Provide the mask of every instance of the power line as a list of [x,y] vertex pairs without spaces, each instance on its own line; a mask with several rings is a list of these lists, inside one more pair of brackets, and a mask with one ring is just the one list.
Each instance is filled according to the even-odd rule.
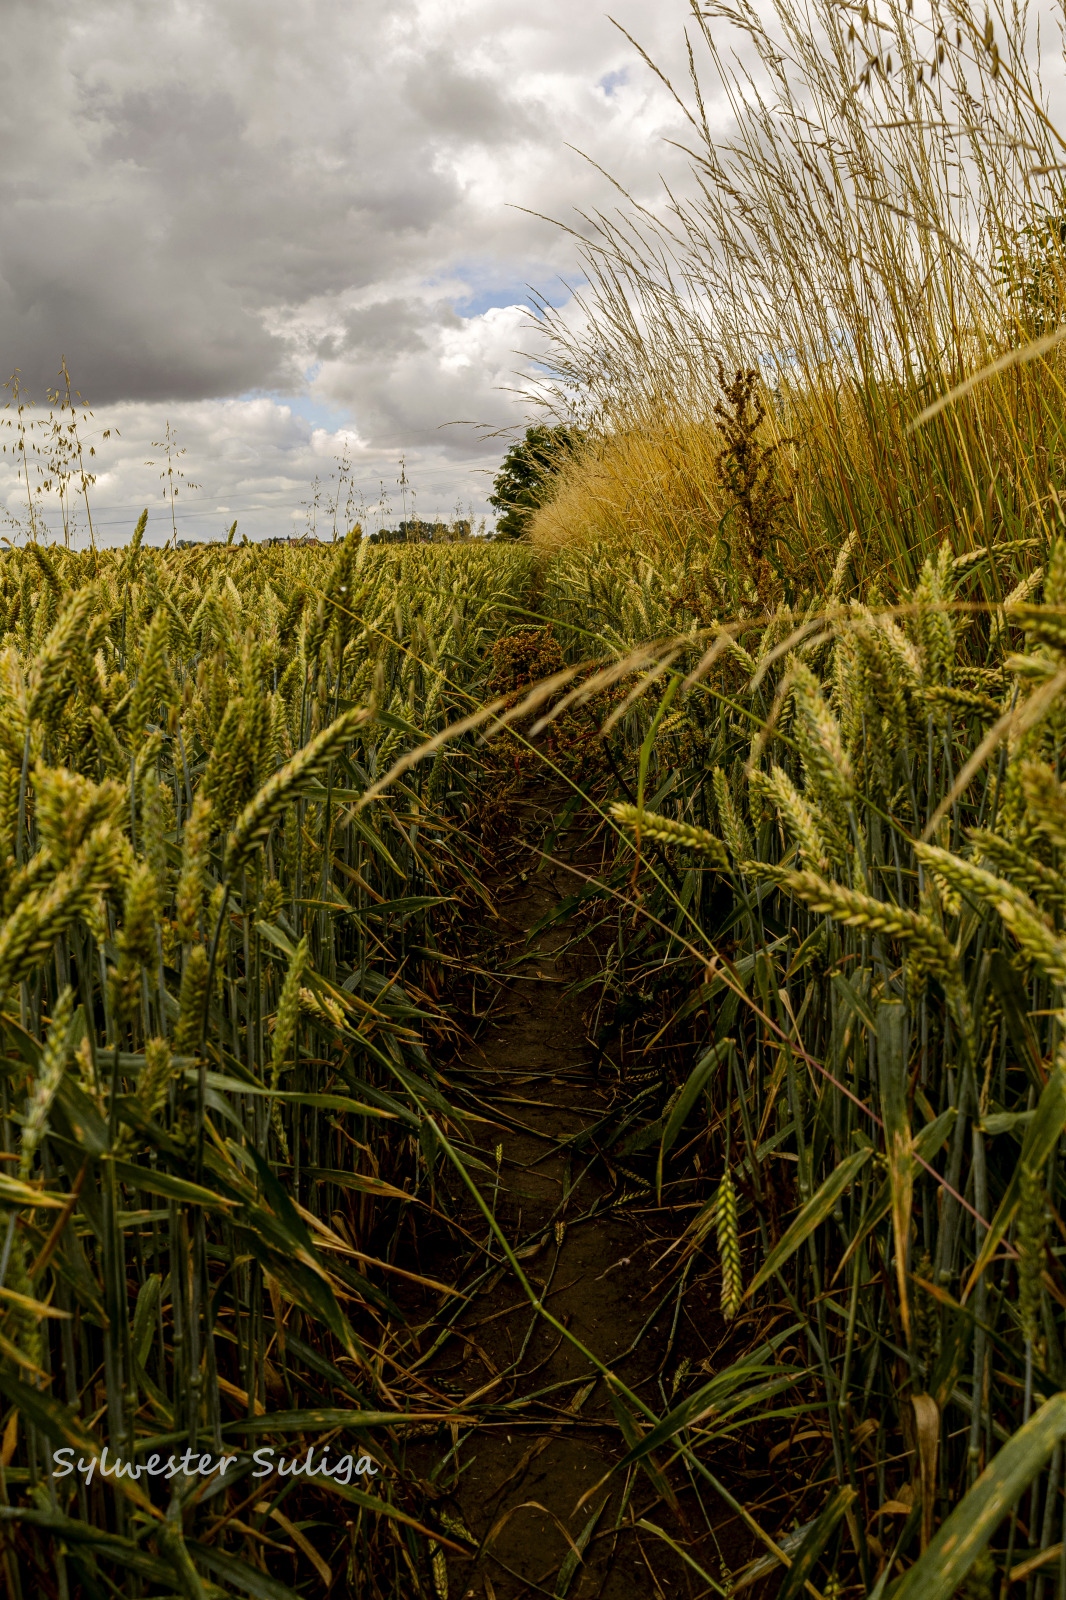
[[[283,508],[261,507],[231,508],[224,512],[202,510],[177,513],[176,521],[179,537],[185,525],[195,519],[218,518],[220,527],[220,539],[228,530],[228,523],[236,520],[239,526],[241,518],[264,512],[276,515],[282,526],[298,522],[304,513],[304,507],[284,516]],[[94,514],[92,521],[94,530],[103,530],[121,527],[132,528],[140,514],[135,503],[121,515],[109,518]],[[61,520],[53,510],[50,514],[42,509],[40,513],[44,525],[53,536],[58,536],[62,530]],[[71,530],[79,540],[87,538],[89,526],[78,518]],[[471,519],[495,521],[494,513],[481,513],[471,509]],[[154,519],[150,517],[149,526],[156,529],[161,522],[165,525],[171,520],[164,513]],[[366,509],[372,518],[379,508],[375,505]],[[322,517],[325,532],[332,525],[327,517]],[[436,521],[446,521],[438,510],[434,515]],[[105,509],[117,511],[121,508],[111,507]]]
[[[227,506],[223,508],[177,509],[175,515],[178,522],[194,518],[217,517],[224,519],[259,514],[270,514],[295,520],[307,514],[307,505],[291,506],[290,501],[272,505]],[[104,506],[93,513],[93,527],[115,526],[131,517],[135,520],[145,508],[142,500],[134,500],[125,505]],[[373,515],[380,509],[380,501],[364,502],[360,508],[364,514]],[[60,513],[54,507],[37,507],[43,518],[59,519]],[[150,519],[159,518],[169,520],[169,507],[153,512],[149,506]],[[321,507],[321,511],[328,516],[328,508]],[[426,490],[420,498],[426,498]]]
[[[291,501],[283,500],[272,504],[254,504],[213,509],[188,509],[184,506],[175,512],[177,519],[214,516],[225,517],[268,513],[296,518],[307,513],[307,504],[293,505]],[[104,506],[93,512],[93,525],[106,525],[108,515],[113,514],[120,521],[131,515],[136,518],[144,507],[143,499],[137,498],[123,505]],[[364,498],[362,505],[363,512],[372,513],[381,505],[379,500],[369,501]],[[42,516],[60,516],[59,511],[53,507],[38,506]],[[416,495],[424,500],[432,493],[423,489],[419,495],[416,486]],[[165,516],[169,515],[169,506],[154,514]]]

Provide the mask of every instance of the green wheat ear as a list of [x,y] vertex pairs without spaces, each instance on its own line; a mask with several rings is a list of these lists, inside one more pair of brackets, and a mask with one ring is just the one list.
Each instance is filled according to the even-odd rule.
[[723,1174],[716,1201],[715,1215],[721,1276],[721,1309],[725,1320],[731,1320],[739,1308],[743,1293],[738,1219],[735,1192],[729,1170]]
[[[33,1366],[39,1366],[42,1352],[42,1337],[36,1315],[29,1307],[15,1303],[5,1319],[5,1325],[10,1325],[14,1344]],[[12,1236],[5,1281],[5,1287],[27,1299],[35,1299],[32,1281],[27,1266],[26,1240],[17,1226]]]
[[36,1152],[47,1132],[49,1111],[60,1085],[71,1052],[71,1024],[73,1012],[73,992],[68,985],[60,995],[55,1006],[46,1042],[41,1054],[33,1089],[27,1107],[20,1140],[18,1175],[24,1180],[28,1179],[32,1171]]
[[1045,1197],[1040,1174],[1023,1164],[1020,1184],[1021,1194],[1016,1229],[1016,1243],[1019,1252],[1018,1269],[1018,1310],[1024,1338],[1031,1345],[1035,1345],[1039,1335],[1046,1234]]
[[718,809],[719,821],[724,838],[735,864],[739,865],[748,862],[754,854],[754,847],[741,815],[735,803],[726,773],[721,767],[716,767],[711,778]]
[[850,762],[846,753],[840,728],[822,694],[821,684],[806,663],[794,659],[790,667],[792,695],[796,710],[796,728],[809,787],[825,809],[843,822],[846,818],[846,806],[853,793],[853,779]]
[[996,909],[1009,923],[1012,911],[1020,911],[1035,920],[1043,920],[1040,908],[1021,890],[986,870],[939,847],[919,842],[913,847],[918,858],[938,880],[943,880],[952,890],[969,896]]
[[955,632],[952,614],[948,608],[955,595],[955,586],[950,548],[945,540],[935,562],[931,556],[927,557],[913,596],[917,609],[915,625],[922,665],[922,677],[927,688],[946,685],[950,678],[955,656]]
[[231,880],[265,840],[274,824],[282,817],[298,784],[320,777],[358,728],[373,715],[369,709],[355,708],[344,713],[319,733],[270,779],[240,813],[227,840],[224,869]]
[[301,982],[309,957],[308,939],[305,935],[297,946],[290,960],[279,999],[273,1039],[270,1084],[272,1089],[277,1089],[282,1064],[294,1037],[299,1022],[300,1010]]
[[611,817],[620,825],[660,842],[682,847],[712,856],[718,865],[724,868],[728,866],[728,858],[721,839],[706,829],[640,809],[630,804],[614,803],[610,806]]
[[195,1055],[199,1047],[201,1026],[209,976],[209,962],[207,952],[202,944],[194,944],[188,951],[180,988],[178,1020],[174,1031],[174,1050],[177,1055]]
[[208,849],[211,827],[212,801],[205,795],[199,793],[194,801],[185,829],[182,850],[182,864],[176,895],[176,929],[179,940],[188,941],[195,937],[202,903],[208,863]]
[[1029,817],[1034,827],[1045,835],[1058,849],[1066,849],[1066,788],[1058,781],[1050,767],[1036,761],[1022,761],[1020,768],[1021,782]]
[[830,861],[841,863],[843,852],[839,839],[829,840],[829,831],[836,832],[823,816],[796,787],[789,775],[776,763],[767,774],[758,769],[753,770],[749,779],[750,786],[774,805],[800,848],[806,866],[823,870],[829,866]]
[[937,974],[946,977],[954,971],[955,951],[943,933],[928,917],[821,877],[813,872],[797,872],[761,863],[759,869],[762,875],[774,878],[785,891],[793,894],[812,909],[844,925],[867,930],[912,943]]
[[156,612],[148,629],[126,725],[132,742],[139,740],[148,722],[156,720],[160,703],[168,694],[170,687],[170,676],[167,664],[167,643],[170,621],[167,611],[161,607]]

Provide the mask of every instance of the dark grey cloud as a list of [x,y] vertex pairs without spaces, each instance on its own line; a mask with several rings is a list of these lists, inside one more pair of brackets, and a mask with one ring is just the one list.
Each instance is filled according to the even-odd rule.
[[448,305],[426,308],[408,299],[395,298],[345,312],[337,329],[329,333],[315,348],[318,360],[334,360],[349,357],[363,360],[398,355],[405,352],[415,355],[430,349],[429,335],[432,326],[460,328],[461,320]]
[[454,140],[476,146],[495,145],[502,140],[508,144],[541,138],[544,130],[536,108],[524,105],[505,80],[495,78],[487,61],[479,71],[473,70],[451,46],[432,50],[408,68],[403,91],[405,102],[417,112],[434,141]]
[[[573,242],[529,213],[566,216],[607,199],[601,177],[566,147],[576,144],[650,198],[677,112],[597,5],[544,0],[533,14],[500,0],[155,0],[7,0],[0,79],[0,359],[40,398],[64,355],[77,385],[96,408],[128,407],[138,430],[152,432],[168,408],[186,406],[201,448],[217,450],[217,492],[225,498],[223,462],[237,466],[234,426],[253,426],[260,467],[280,483],[313,447],[285,398],[302,397],[345,418],[367,452],[422,449],[427,458],[467,460],[483,446],[443,424],[462,416],[497,424],[517,420],[521,408],[503,391],[527,341],[518,316],[497,304],[492,284],[555,286],[574,269]],[[685,2],[672,0],[649,15],[644,0],[622,0],[621,19],[655,48],[681,46]],[[217,448],[201,407],[254,393],[281,409],[276,430],[259,411],[220,410]],[[128,460],[111,484],[130,482]]]

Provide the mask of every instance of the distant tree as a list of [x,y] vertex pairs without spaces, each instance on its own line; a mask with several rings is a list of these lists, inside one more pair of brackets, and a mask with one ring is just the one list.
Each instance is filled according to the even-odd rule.
[[399,538],[408,542],[432,542],[437,537],[438,525],[418,518],[400,520],[397,531]]
[[496,527],[496,537],[516,539],[523,537],[534,514],[550,497],[553,481],[566,457],[573,452],[583,437],[579,430],[563,425],[555,426],[537,425],[527,429],[523,440],[514,444],[507,453],[494,482],[494,493],[489,496],[489,504],[500,514]]

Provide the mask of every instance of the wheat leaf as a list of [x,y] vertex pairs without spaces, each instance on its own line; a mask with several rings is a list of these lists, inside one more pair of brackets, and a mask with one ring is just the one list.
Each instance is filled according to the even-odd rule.
[[749,1297],[777,1272],[831,1212],[838,1197],[848,1188],[872,1154],[871,1149],[863,1149],[846,1158],[832,1173],[806,1205],[771,1252],[745,1292],[745,1298]]
[[892,1600],[949,1600],[989,1541],[1004,1516],[1047,1463],[1056,1445],[1066,1436],[1066,1392],[1049,1398],[1028,1422],[1004,1445],[937,1533],[920,1559],[903,1577]]

